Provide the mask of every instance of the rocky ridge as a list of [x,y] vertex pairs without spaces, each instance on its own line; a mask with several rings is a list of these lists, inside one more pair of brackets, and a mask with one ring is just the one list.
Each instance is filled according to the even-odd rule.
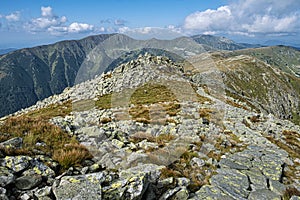
[[[165,57],[159,57],[146,54],[94,79],[64,90],[62,94],[52,96],[27,109],[17,112],[13,116],[21,116],[54,104],[62,105],[71,100],[73,108],[69,114],[50,118],[50,122],[58,126],[74,137],[92,153],[93,158],[87,160],[80,165],[71,167],[62,173],[58,170],[59,164],[47,155],[23,156],[0,155],[0,193],[2,199],[299,199],[300,183],[299,133],[300,127],[287,120],[280,120],[271,115],[257,113],[245,104],[229,97],[219,99],[212,95],[194,78],[184,74],[184,68]],[[157,88],[164,94],[175,93],[175,99],[161,99],[163,95],[157,95],[155,101],[139,104],[134,97],[141,99],[140,92],[146,96]],[[21,148],[23,143],[22,138],[13,138],[0,144],[4,148]],[[109,106],[103,106],[104,97],[110,94],[116,94],[109,96]],[[175,103],[175,108],[169,108],[170,103]],[[180,96],[183,92],[187,91],[187,95]],[[3,122],[12,115],[2,119]]]

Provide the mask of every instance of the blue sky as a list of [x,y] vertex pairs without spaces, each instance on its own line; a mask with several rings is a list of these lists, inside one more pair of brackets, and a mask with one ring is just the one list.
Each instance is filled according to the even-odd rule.
[[67,39],[77,39],[90,35],[115,32],[130,34],[148,35],[150,37],[157,37],[175,34],[176,35],[211,34],[225,36],[241,42],[246,42],[261,43],[270,40],[274,40],[283,41],[295,44],[300,44],[299,38],[300,28],[300,0],[287,0],[283,1],[273,0],[155,0],[111,0],[107,1],[93,0],[86,1],[56,0],[47,0],[43,1],[29,0],[1,0],[0,5],[0,48],[16,47],[18,48],[50,43]]

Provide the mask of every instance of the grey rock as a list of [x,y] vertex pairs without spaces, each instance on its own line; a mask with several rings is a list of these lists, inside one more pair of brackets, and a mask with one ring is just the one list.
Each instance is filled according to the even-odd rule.
[[270,190],[278,194],[279,195],[283,195],[286,190],[286,186],[279,182],[280,181],[269,180],[269,186]]
[[14,138],[8,140],[1,143],[0,142],[0,147],[2,146],[6,148],[15,148],[17,149],[22,148],[23,140],[22,138],[18,137]]
[[5,167],[1,167],[0,165],[0,187],[4,187],[14,182],[15,178],[14,173],[13,175],[13,171],[10,170]]
[[175,200],[187,200],[189,196],[189,192],[186,187],[181,187],[179,191],[177,192],[176,193],[173,197],[172,199]]
[[210,181],[212,186],[218,187],[219,188],[225,193],[235,198],[243,199],[247,197],[249,193],[248,189],[250,184],[246,175],[234,169],[219,169],[221,170],[217,170],[218,174],[212,177]]
[[193,166],[202,167],[205,165],[205,161],[202,159],[195,157],[193,157],[191,161],[191,165]]
[[251,189],[253,190],[262,189],[266,189],[268,188],[267,181],[266,177],[264,176],[260,170],[256,169],[253,169],[249,170],[244,170],[241,172],[245,174],[249,177],[251,184]]
[[56,187],[53,188],[53,192],[56,198],[59,199],[69,199],[88,200],[97,199],[101,200],[102,196],[101,185],[105,178],[104,174],[99,172],[100,173],[95,173],[91,174],[74,176],[68,176],[62,177],[60,184]]
[[180,191],[181,188],[179,187],[175,187],[177,188],[170,189],[165,192],[159,199],[160,200],[165,200],[169,199],[175,194],[179,191]]
[[4,159],[0,160],[1,165],[13,170],[15,172],[20,172],[24,170],[29,167],[30,163],[30,162],[32,159],[31,157],[25,156],[15,156],[17,157],[11,156],[6,156]]
[[30,200],[32,198],[29,194],[25,193],[26,194],[22,194],[20,197],[21,200]]
[[233,161],[229,159],[225,158],[226,159],[221,159],[221,161],[219,163],[220,166],[224,168],[227,168],[225,167],[239,170],[244,170],[248,169],[248,167],[240,164],[236,163]]
[[172,177],[170,177],[168,178],[160,180],[160,178],[157,183],[157,187],[160,188],[167,188],[173,184],[174,182],[174,178]]
[[292,200],[300,200],[300,197],[298,196],[293,196],[289,199]]
[[15,181],[15,185],[18,189],[23,190],[29,190],[36,187],[41,183],[42,183],[42,176],[38,175],[33,175],[35,176],[22,176],[16,179]]
[[46,187],[38,189],[34,192],[35,196],[39,198],[39,199],[45,197],[49,197],[51,195],[52,189],[50,186],[46,186]]
[[281,200],[281,196],[269,190],[265,189],[262,189],[258,190],[251,192],[248,198],[250,200],[270,200],[268,199],[273,200]]
[[233,198],[224,193],[217,187],[210,185],[205,185],[201,187],[201,189],[196,192],[194,197],[193,197],[190,199],[197,200],[207,199],[220,200],[233,200]]
[[188,186],[190,184],[190,180],[187,178],[181,177],[183,178],[177,178],[177,185],[180,186]]

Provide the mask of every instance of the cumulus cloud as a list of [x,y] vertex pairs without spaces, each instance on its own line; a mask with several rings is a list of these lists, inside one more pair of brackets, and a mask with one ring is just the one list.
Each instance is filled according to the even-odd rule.
[[49,17],[51,17],[49,18],[53,17],[52,9],[49,5],[48,7],[41,7],[41,13],[42,17],[47,17],[45,18]]
[[68,20],[66,16],[62,16],[60,17],[54,14],[53,11],[52,7],[48,6],[49,7],[41,7],[41,15],[40,17],[31,19],[29,22],[24,25],[25,29],[32,33],[43,32],[48,32],[53,35],[59,35],[71,33],[82,33],[89,32],[94,30],[94,26],[86,23],[72,22],[72,23],[68,25],[66,24]]
[[89,24],[83,23],[79,23],[75,22],[71,24],[70,24],[68,28],[68,31],[71,33],[77,33],[88,32],[94,30],[94,26]]
[[209,9],[204,11],[199,11],[191,14],[186,17],[183,26],[186,31],[190,31],[206,33],[228,33],[232,34],[253,36],[255,34],[263,34],[286,33],[300,32],[300,13],[299,9],[300,5],[300,0],[287,0],[283,1],[273,0],[260,1],[254,0],[239,0],[238,2],[227,5],[214,10]]
[[18,11],[12,13],[11,14],[5,15],[0,15],[0,18],[4,18],[8,21],[10,22],[19,21],[20,19],[21,13]]

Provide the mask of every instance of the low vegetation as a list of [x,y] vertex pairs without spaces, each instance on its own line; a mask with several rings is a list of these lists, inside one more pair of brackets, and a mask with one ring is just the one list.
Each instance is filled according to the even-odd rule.
[[[288,130],[284,130],[281,134],[285,137],[282,139],[277,139],[270,135],[266,136],[267,139],[271,142],[275,144],[282,149],[283,149],[294,159],[299,158],[300,152],[300,141],[299,143],[300,134],[294,131]],[[296,168],[300,166],[298,163],[295,163],[295,165],[289,166],[288,165],[288,170],[285,170],[283,175],[287,178],[286,184],[289,184],[293,182],[293,179],[297,178],[296,174],[297,172]]]
[[0,138],[0,142],[2,142],[12,138],[19,137],[23,139],[23,143],[21,148],[7,147],[2,147],[1,150],[5,155],[32,155],[43,154],[51,157],[55,160],[58,161],[63,168],[66,169],[71,166],[80,165],[84,160],[93,157],[84,146],[79,145],[78,141],[65,132],[59,127],[49,123],[46,119],[49,118],[44,115],[41,117],[30,117],[26,116],[12,117],[6,120],[0,127],[0,132],[5,134],[1,134]]

